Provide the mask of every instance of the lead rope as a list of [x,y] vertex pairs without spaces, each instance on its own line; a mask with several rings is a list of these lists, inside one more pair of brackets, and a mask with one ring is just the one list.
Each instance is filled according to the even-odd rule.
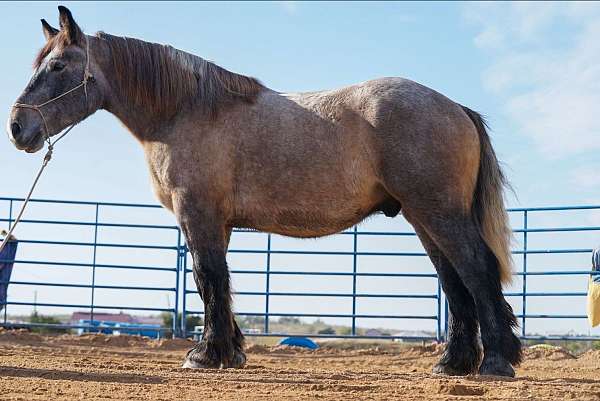
[[0,244],[0,254],[12,237],[13,232],[20,221],[29,202],[35,188],[42,174],[52,157],[55,144],[67,135],[79,122],[75,122],[64,131],[56,140],[52,141],[50,137],[47,122],[40,108],[53,102],[78,89],[83,87],[86,101],[86,107],[89,107],[87,88],[88,80],[93,82],[94,78],[89,69],[89,40],[86,40],[86,65],[82,82],[78,85],[64,93],[38,105],[32,105],[20,103],[15,103],[12,107],[19,108],[27,108],[37,111],[40,115],[44,124],[44,132],[45,140],[48,145],[48,149],[43,159],[42,164],[37,174],[18,214],[15,220],[5,238]]

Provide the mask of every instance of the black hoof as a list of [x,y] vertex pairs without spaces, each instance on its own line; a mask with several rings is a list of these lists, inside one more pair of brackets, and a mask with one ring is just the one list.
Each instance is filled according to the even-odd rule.
[[433,374],[452,376],[464,376],[468,375],[473,372],[471,369],[457,368],[445,363],[440,362],[434,366],[432,370]]
[[214,352],[216,351],[202,342],[189,351],[181,368],[192,369],[213,369],[236,368],[243,368],[246,362],[246,357],[244,353],[241,349],[235,349],[231,358],[219,357],[219,355],[224,355],[224,353]]
[[436,374],[452,376],[465,376],[476,372],[480,358],[476,355],[471,355],[471,358],[465,358],[465,357],[452,359],[449,354],[445,354],[437,364],[433,368],[433,373]]
[[479,374],[482,375],[496,376],[513,377],[515,376],[515,372],[512,366],[505,358],[501,356],[496,354],[490,355],[485,355],[482,363],[479,369]]
[[243,368],[245,365],[247,360],[246,356],[244,352],[240,350],[236,350],[232,359],[231,366],[228,367],[235,368]]
[[464,376],[476,373],[481,359],[481,352],[476,343],[466,343],[457,348],[456,344],[449,344],[438,363],[434,366],[433,371],[434,374],[453,376]]

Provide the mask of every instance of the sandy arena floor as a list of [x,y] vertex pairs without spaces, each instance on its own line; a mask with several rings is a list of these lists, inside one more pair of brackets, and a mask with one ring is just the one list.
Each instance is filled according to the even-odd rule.
[[441,350],[441,346],[383,346],[376,348],[342,350],[336,347],[324,347],[316,352],[258,345],[251,345],[248,350],[248,366],[241,370],[185,370],[180,368],[183,356],[192,343],[182,340],[151,341],[135,337],[107,337],[100,335],[44,337],[26,332],[0,331],[0,399],[5,400],[231,400],[472,400],[600,400],[600,351],[589,351],[576,358],[561,349],[532,348],[526,351],[526,361],[518,370],[518,379],[482,378],[478,377],[456,378],[435,376],[429,373]]

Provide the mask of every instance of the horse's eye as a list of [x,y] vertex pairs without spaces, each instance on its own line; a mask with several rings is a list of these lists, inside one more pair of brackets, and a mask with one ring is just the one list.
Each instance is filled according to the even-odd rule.
[[57,61],[55,61],[51,63],[50,68],[51,66],[51,71],[61,71],[63,68],[64,70],[65,65],[64,63]]

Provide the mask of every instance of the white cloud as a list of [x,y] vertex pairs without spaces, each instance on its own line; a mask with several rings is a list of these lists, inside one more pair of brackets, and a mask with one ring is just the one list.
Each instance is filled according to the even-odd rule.
[[491,62],[482,77],[485,88],[504,101],[504,112],[514,122],[521,133],[533,139],[539,150],[550,159],[572,156],[583,152],[600,150],[600,44],[600,4],[576,3],[477,3],[466,6],[465,16],[469,21],[479,27],[480,31],[474,38],[474,43],[488,54]]
[[284,11],[290,15],[294,15],[297,13],[298,9],[298,3],[295,1],[278,1],[277,4],[279,4],[284,10]]
[[[585,189],[591,189],[600,188],[600,164],[589,164],[591,165],[582,166],[575,168],[570,171],[570,178],[572,183],[577,187]],[[592,204],[597,204],[598,200],[596,199],[588,203]]]
[[478,34],[475,38],[475,42],[478,47],[487,48],[501,48],[504,43],[505,39],[504,34],[496,27],[489,27]]

